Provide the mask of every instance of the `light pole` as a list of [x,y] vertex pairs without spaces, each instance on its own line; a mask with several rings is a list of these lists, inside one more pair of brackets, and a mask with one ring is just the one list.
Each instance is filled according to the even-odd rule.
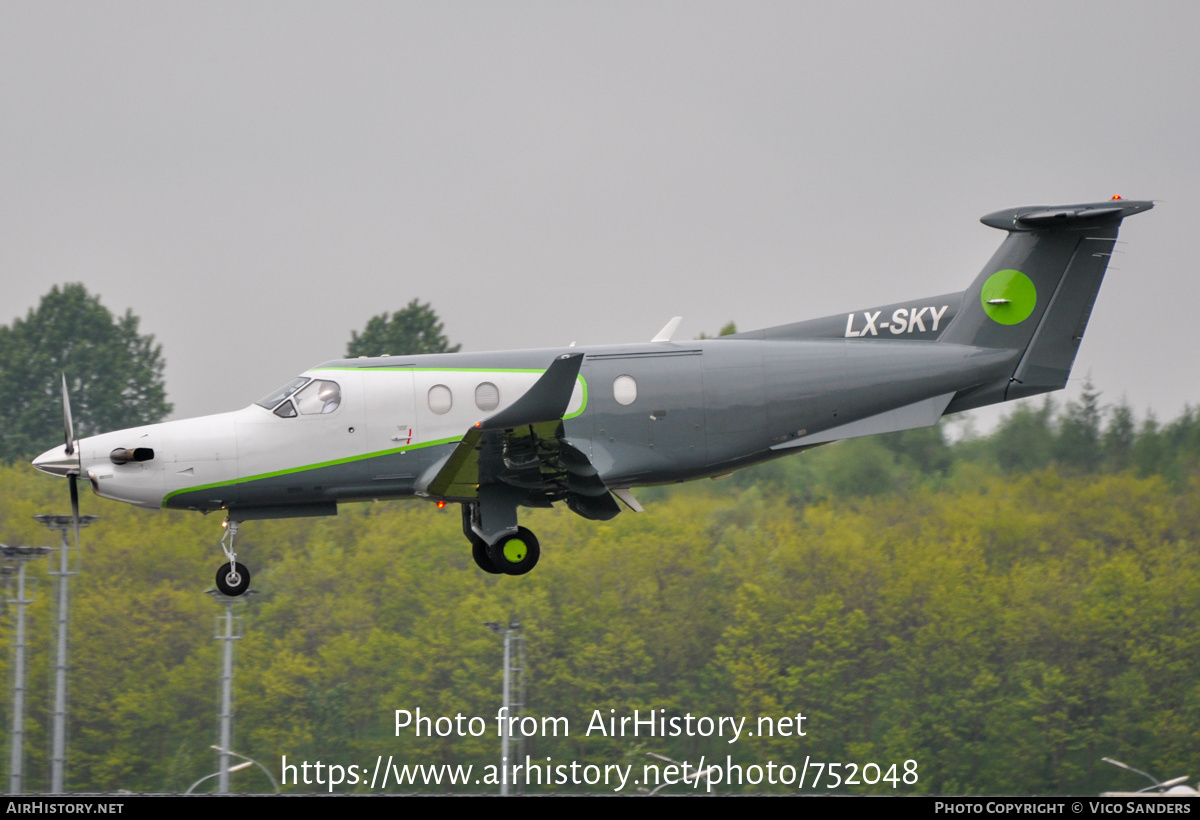
[[[485,622],[484,626],[504,639],[504,664],[502,706],[503,719],[500,726],[502,759],[500,792],[501,796],[509,796],[509,758],[511,734],[510,728],[512,719],[518,716],[524,705],[524,636],[520,634],[521,624],[511,616],[506,627],[498,622]],[[514,699],[512,691],[512,674],[515,670],[518,676],[518,697]]]
[[69,570],[69,556],[68,531],[85,527],[98,520],[97,516],[82,516],[64,515],[39,514],[33,517],[52,531],[57,530],[61,532],[59,571],[50,571],[51,576],[58,576],[57,648],[56,652],[52,747],[52,764],[50,793],[64,793],[66,700],[67,649],[69,604],[68,577],[79,572]]
[[217,775],[219,777],[217,794],[229,794],[229,773],[245,766],[230,768],[229,763],[233,716],[232,697],[233,665],[233,642],[242,638],[241,634],[236,634],[235,626],[240,626],[241,618],[233,618],[233,603],[246,600],[257,590],[249,590],[239,597],[231,597],[221,594],[216,588],[205,592],[213,597],[214,601],[225,605],[225,614],[217,618],[218,630],[214,640],[224,641],[222,661],[220,710],[219,715],[219,744],[210,748],[218,750],[219,759]]
[[13,719],[11,735],[10,780],[9,794],[21,794],[23,779],[23,717],[25,686],[25,606],[34,599],[26,598],[25,566],[28,561],[51,552],[51,547],[29,547],[0,545],[0,551],[6,558],[17,560],[18,596],[7,601],[17,605],[17,621],[15,642],[13,708]]

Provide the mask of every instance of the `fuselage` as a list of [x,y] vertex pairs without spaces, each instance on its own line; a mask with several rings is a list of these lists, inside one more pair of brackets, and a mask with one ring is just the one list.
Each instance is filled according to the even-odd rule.
[[[474,424],[511,405],[532,386],[555,358],[569,352],[586,354],[563,423],[565,439],[587,455],[608,488],[625,488],[722,474],[803,447],[823,433],[940,395],[949,403],[979,387],[1004,380],[1015,364],[1016,352],[926,341],[830,339],[720,339],[685,342],[336,360],[304,372],[280,404],[255,404],[234,412],[144,426],[85,438],[79,442],[79,470],[99,496],[151,508],[246,511],[256,517],[332,514],[338,502],[423,496],[432,474]],[[153,452],[143,461],[114,459],[114,450]],[[58,447],[34,461],[42,469],[63,456]],[[306,400],[322,390],[337,401]]]

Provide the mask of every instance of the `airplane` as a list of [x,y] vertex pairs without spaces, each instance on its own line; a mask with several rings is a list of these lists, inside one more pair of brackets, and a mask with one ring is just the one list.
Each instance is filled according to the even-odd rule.
[[1153,201],[1110,200],[1057,207],[1019,207],[988,214],[980,221],[1007,233],[1000,247],[966,290],[705,340],[675,341],[678,316],[647,343],[496,352],[364,357],[334,360],[312,368],[248,407],[233,412],[138,427],[74,440],[64,376],[64,443],[32,461],[37,470],[69,478],[73,511],[78,516],[77,478],[85,476],[97,496],[146,507],[226,513],[217,586],[227,596],[241,595],[249,588],[250,572],[237,559],[234,543],[239,523],[262,519],[334,515],[343,502],[411,497],[461,505],[462,526],[476,565],[486,573],[522,575],[539,563],[540,541],[518,522],[518,507],[549,507],[558,501],[588,520],[610,520],[625,507],[642,512],[631,488],[724,475],[744,467],[837,440],[931,426],[946,414],[1061,389],[1067,381],[1124,218],[1153,208]]

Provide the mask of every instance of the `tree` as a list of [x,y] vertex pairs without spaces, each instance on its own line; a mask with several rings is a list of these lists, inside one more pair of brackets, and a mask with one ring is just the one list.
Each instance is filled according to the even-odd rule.
[[1130,466],[1136,434],[1136,428],[1133,410],[1124,398],[1121,403],[1113,408],[1111,418],[1102,436],[1102,450],[1105,461],[1109,469],[1119,471],[1126,469]]
[[1102,458],[1100,446],[1102,421],[1102,412],[1099,402],[1100,395],[1095,389],[1089,378],[1085,380],[1079,401],[1068,401],[1064,414],[1060,417],[1055,452],[1058,462],[1062,465],[1086,472],[1093,472],[1099,468]]
[[462,345],[450,346],[448,340],[442,332],[442,324],[429,303],[421,304],[414,298],[403,310],[393,313],[390,317],[385,313],[371,318],[361,335],[353,331],[347,350],[347,357],[390,355],[406,355],[457,352]]
[[[735,321],[731,320],[721,328],[717,335],[721,337],[738,333]],[[705,332],[701,332],[697,339],[704,340],[713,338]]]
[[1052,424],[1054,409],[1051,399],[1047,397],[1039,409],[1028,403],[1020,403],[1010,415],[1004,418],[991,440],[999,466],[1007,472],[1030,472],[1047,466],[1052,460],[1055,435]]
[[67,375],[76,438],[161,421],[173,408],[166,400],[161,346],[154,343],[154,336],[138,334],[139,319],[129,310],[118,319],[79,283],[53,287],[36,308],[8,327],[0,327],[0,394],[6,398],[0,410],[0,462],[27,459],[62,441],[61,374]]

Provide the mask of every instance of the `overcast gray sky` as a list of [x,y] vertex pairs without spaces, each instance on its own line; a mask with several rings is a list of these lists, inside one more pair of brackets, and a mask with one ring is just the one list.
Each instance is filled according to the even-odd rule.
[[1200,294],[1195,258],[1200,114],[1200,3],[1043,2],[1003,3],[52,3],[0,2],[0,324],[24,315],[54,283],[81,281],[116,313],[131,307],[164,348],[169,396],[179,418],[243,407],[306,367],[343,355],[351,330],[416,298],[433,303],[451,340],[475,350],[648,340],[674,314],[684,315],[680,337],[715,331],[730,318],[749,329],[964,288],[1003,237],[977,217],[1007,206],[1103,200],[1113,194],[1160,200],[1158,209],[1128,221],[1076,366],[1106,394],[1169,418],[1200,398],[1194,317]]

